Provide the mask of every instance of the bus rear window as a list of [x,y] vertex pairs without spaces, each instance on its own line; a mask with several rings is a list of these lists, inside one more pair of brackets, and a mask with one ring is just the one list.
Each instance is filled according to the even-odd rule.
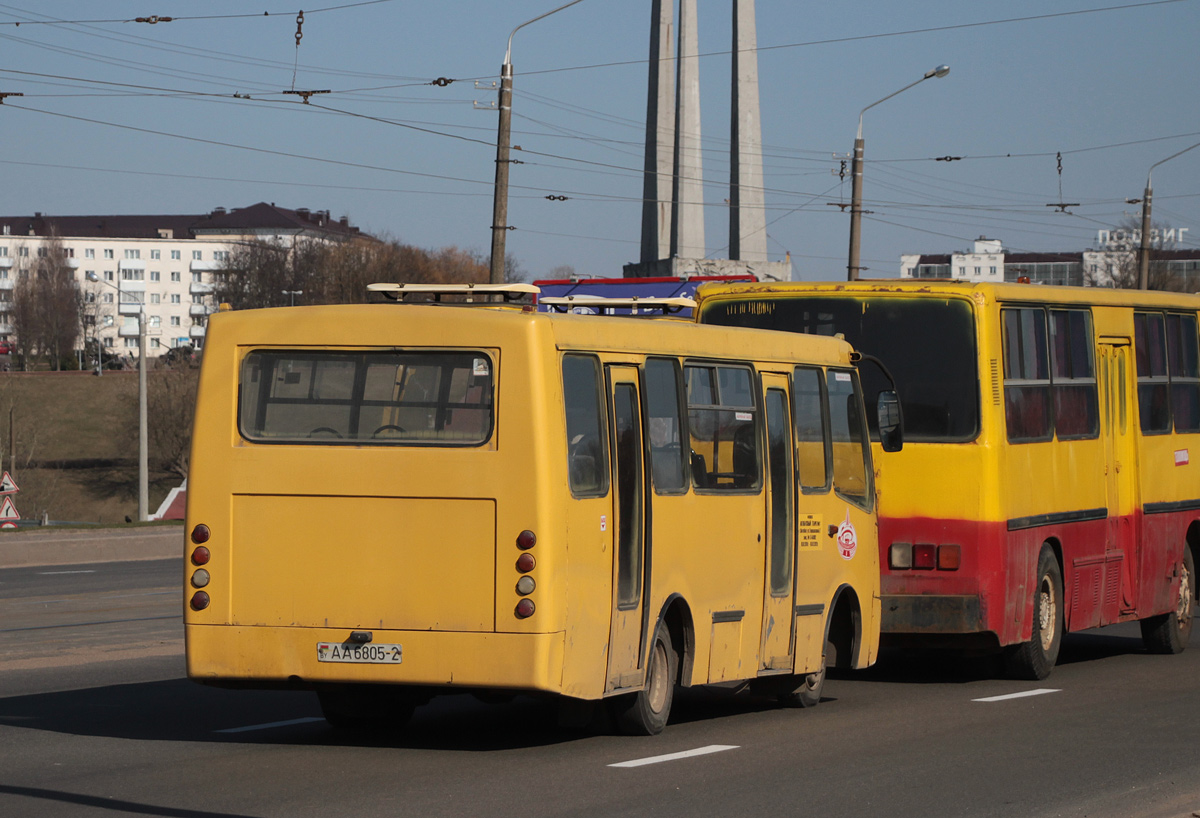
[[467,446],[484,444],[490,437],[493,425],[494,368],[490,357],[479,351],[425,352],[262,351],[249,352],[242,364],[239,397],[239,430],[248,441],[271,443]]

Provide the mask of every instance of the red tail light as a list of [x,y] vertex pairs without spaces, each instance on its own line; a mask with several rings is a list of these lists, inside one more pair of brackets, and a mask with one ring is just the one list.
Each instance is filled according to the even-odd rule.
[[932,544],[914,544],[913,549],[913,569],[931,570],[935,567],[936,553],[936,546]]
[[191,556],[192,561],[195,565],[200,566],[207,564],[211,557],[209,549],[203,546],[201,546],[194,549]]
[[204,524],[197,524],[193,529],[191,533],[191,538],[194,543],[199,544],[207,542],[210,537],[210,530],[208,526]]
[[516,541],[517,547],[523,550],[527,550],[531,548],[536,544],[537,540],[535,533],[529,530],[523,530],[518,536]]
[[210,603],[210,599],[209,594],[203,591],[198,591],[191,596],[190,604],[193,610],[199,611],[207,608]]
[[532,616],[535,611],[535,605],[533,601],[527,598],[523,598],[516,604],[515,612],[516,616],[523,619]]

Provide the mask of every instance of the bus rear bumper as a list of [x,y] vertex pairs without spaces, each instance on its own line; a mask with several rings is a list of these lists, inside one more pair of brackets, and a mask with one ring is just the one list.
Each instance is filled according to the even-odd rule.
[[979,633],[987,629],[982,614],[979,595],[923,595],[885,595],[881,597],[882,608],[881,632],[885,634],[964,634]]
[[409,686],[561,692],[564,639],[563,632],[527,634],[371,630],[371,645],[400,645],[402,656],[400,663],[366,664],[318,661],[318,643],[346,643],[350,629],[186,624],[185,629],[188,676],[194,681],[222,686],[295,688],[350,683],[411,685]]

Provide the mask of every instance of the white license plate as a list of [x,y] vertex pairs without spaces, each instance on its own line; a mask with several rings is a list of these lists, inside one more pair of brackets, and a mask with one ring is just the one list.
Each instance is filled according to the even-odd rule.
[[318,662],[386,664],[399,664],[402,660],[402,646],[398,644],[352,644],[323,642],[317,644]]

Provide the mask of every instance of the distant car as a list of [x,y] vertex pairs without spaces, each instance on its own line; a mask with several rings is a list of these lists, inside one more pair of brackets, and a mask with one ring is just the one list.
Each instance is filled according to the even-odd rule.
[[12,354],[15,350],[15,346],[12,342],[6,341],[0,341],[0,354]]

